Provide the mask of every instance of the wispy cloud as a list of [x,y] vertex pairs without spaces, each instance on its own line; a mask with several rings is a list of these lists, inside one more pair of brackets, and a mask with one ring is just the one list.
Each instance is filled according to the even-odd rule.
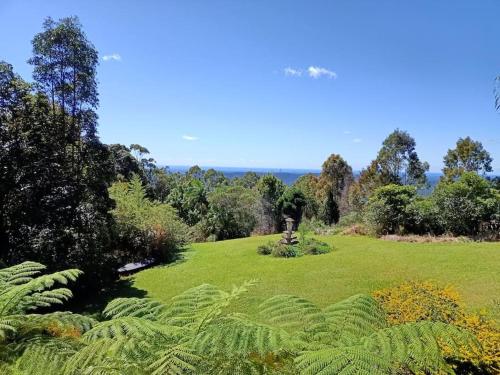
[[109,55],[105,55],[101,58],[105,61],[121,61],[121,57],[118,53],[114,53]]
[[342,133],[348,135],[352,133],[350,132],[352,131],[346,130]]
[[298,77],[302,76],[302,71],[299,69],[292,68],[290,67],[286,67],[283,71],[286,77],[287,76],[291,76]]
[[362,139],[360,138],[354,138],[353,141],[355,143],[361,143],[362,141]]
[[184,135],[181,137],[185,140],[190,141],[195,141],[199,140],[199,137],[188,135]]
[[337,78],[337,74],[335,72],[322,67],[314,66],[310,66],[307,70],[309,76],[315,79],[322,78],[320,77],[324,76],[331,79],[335,79]]

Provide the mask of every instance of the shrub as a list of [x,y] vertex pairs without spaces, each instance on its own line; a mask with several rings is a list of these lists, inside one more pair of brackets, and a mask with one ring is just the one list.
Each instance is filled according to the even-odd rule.
[[[500,368],[500,331],[493,321],[487,318],[486,313],[467,313],[464,305],[455,289],[449,286],[445,287],[439,287],[434,283],[428,282],[407,282],[399,286],[377,291],[373,295],[386,312],[388,321],[394,325],[430,320],[438,322],[453,324],[469,331],[475,335],[482,347],[482,351],[472,351],[466,347],[461,347],[459,356],[449,360],[462,369],[475,366],[476,371],[484,371],[478,373],[497,373]],[[444,349],[449,351],[449,347]]]
[[275,245],[271,242],[268,243],[263,245],[258,246],[257,251],[258,254],[263,255],[270,255],[272,252],[274,246]]
[[444,180],[439,183],[433,193],[431,198],[435,205],[439,220],[445,231],[449,232],[455,235],[475,235],[479,233],[482,222],[488,222],[500,217],[500,197],[492,188],[491,184],[485,179],[473,172],[464,173],[457,181],[448,181]]
[[283,257],[288,258],[301,256],[302,254],[297,246],[293,245],[288,245],[280,243],[278,243],[273,247],[271,255],[274,257]]
[[405,186],[390,184],[377,189],[370,198],[366,210],[365,219],[374,232],[378,234],[392,234],[402,232],[408,224],[407,208],[417,197],[415,186]]
[[255,210],[257,199],[255,194],[252,190],[239,186],[220,186],[208,195],[209,210],[206,216],[202,221],[202,226],[207,236],[214,235],[217,240],[245,237],[249,236],[257,224],[257,216]]
[[159,261],[170,260],[188,241],[188,228],[179,218],[175,209],[168,204],[153,202],[146,197],[145,189],[137,175],[129,182],[117,182],[110,187],[110,196],[115,200],[116,206],[112,212],[117,222],[117,229],[121,246],[129,251],[127,255],[134,259],[141,260],[145,258],[152,258]]
[[324,242],[311,238],[312,239],[307,239],[301,243],[300,242],[301,251],[305,254],[312,255],[316,255],[323,254],[331,252],[332,249],[330,245]]

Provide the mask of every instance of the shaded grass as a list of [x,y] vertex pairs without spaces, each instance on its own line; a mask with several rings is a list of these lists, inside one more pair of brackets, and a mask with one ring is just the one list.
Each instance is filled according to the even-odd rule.
[[258,305],[267,298],[279,294],[293,294],[307,298],[323,307],[357,293],[369,293],[377,289],[397,285],[406,280],[433,280],[443,285],[451,284],[459,291],[468,306],[475,309],[490,306],[494,299],[500,298],[500,243],[411,243],[395,242],[359,236],[337,236],[317,237],[333,246],[334,250],[327,254],[284,259],[258,255],[255,248],[271,240],[277,240],[279,236],[261,236],[211,243],[194,244],[186,253],[186,261],[166,266],[157,267],[143,271],[132,277],[132,283],[135,288],[148,291],[148,296],[165,301],[189,288],[205,283],[210,283],[225,289],[251,279],[260,280],[236,307],[252,315],[256,314]]

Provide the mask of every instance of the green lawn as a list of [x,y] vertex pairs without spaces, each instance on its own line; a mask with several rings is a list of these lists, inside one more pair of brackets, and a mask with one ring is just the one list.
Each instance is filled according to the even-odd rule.
[[173,265],[157,267],[139,273],[132,278],[132,286],[147,291],[148,296],[165,301],[191,287],[204,283],[209,283],[227,289],[246,280],[255,279],[260,280],[250,291],[239,307],[254,315],[258,304],[265,299],[276,294],[293,294],[305,297],[323,306],[357,293],[369,293],[374,290],[398,284],[405,280],[434,280],[443,285],[451,284],[456,287],[470,308],[489,307],[500,295],[500,245],[496,243],[411,243],[392,242],[366,237],[332,236],[321,238],[334,246],[334,251],[328,254],[287,259],[258,255],[256,249],[258,245],[279,237],[264,236],[210,243],[195,244],[185,253],[186,259]]

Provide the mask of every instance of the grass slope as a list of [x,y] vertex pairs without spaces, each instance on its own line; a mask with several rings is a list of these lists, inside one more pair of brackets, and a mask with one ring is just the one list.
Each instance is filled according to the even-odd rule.
[[500,245],[496,243],[409,243],[393,242],[365,237],[333,236],[320,238],[334,246],[334,251],[328,254],[287,259],[257,255],[256,247],[270,240],[277,240],[278,236],[264,236],[210,243],[195,244],[187,251],[185,260],[174,265],[157,267],[138,273],[132,280],[134,287],[147,291],[148,296],[165,301],[191,287],[204,283],[210,283],[226,289],[250,279],[258,279],[259,283],[250,290],[248,297],[238,308],[245,308],[250,315],[255,315],[258,304],[270,296],[281,294],[293,294],[307,298],[323,306],[357,293],[369,293],[377,289],[396,285],[405,280],[434,280],[442,284],[453,284],[458,290],[469,307],[476,308],[491,306],[492,301],[500,296]]

